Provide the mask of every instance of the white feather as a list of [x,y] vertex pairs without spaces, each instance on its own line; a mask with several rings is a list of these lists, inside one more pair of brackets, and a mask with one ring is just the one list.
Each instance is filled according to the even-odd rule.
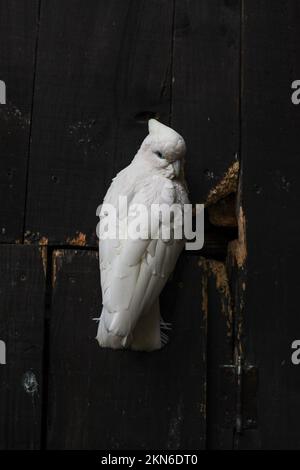
[[[124,348],[149,351],[159,349],[166,341],[166,334],[161,331],[161,321],[159,311],[159,296],[169,276],[173,270],[183,246],[183,240],[175,240],[172,233],[170,240],[154,239],[134,239],[100,240],[99,246],[102,295],[103,307],[97,335],[97,339],[101,347]],[[149,133],[131,164],[116,176],[106,194],[104,202],[117,207],[119,196],[127,196],[129,208],[136,204],[144,204],[150,209],[152,204],[183,204],[188,202],[188,198],[182,168],[185,146],[183,139],[177,132],[154,120],[149,120]],[[128,226],[136,222],[136,216],[132,216],[127,219]],[[105,215],[100,221],[100,227],[105,221]],[[164,155],[162,159],[158,158],[158,154]],[[117,223],[121,223],[120,214]]]

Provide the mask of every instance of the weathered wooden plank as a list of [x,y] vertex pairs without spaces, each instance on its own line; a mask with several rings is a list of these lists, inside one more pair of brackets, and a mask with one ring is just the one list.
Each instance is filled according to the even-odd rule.
[[243,117],[242,140],[243,180],[243,206],[246,217],[248,258],[246,263],[247,275],[243,324],[242,351],[247,362],[259,366],[258,407],[258,428],[242,434],[238,442],[239,448],[286,449],[300,449],[299,425],[300,405],[300,370],[291,363],[291,342],[299,338],[298,273],[300,224],[298,215],[300,210],[300,191],[297,179],[299,164],[299,107],[291,103],[291,83],[300,77],[300,65],[299,61],[300,3],[294,0],[284,0],[280,2],[246,0],[244,4],[243,27]]
[[185,137],[188,148],[186,160],[186,174],[192,202],[202,202],[236,157],[239,150],[239,82],[240,4],[239,0],[175,0],[175,21],[174,44],[172,102],[172,123]]
[[40,448],[41,432],[41,406],[43,339],[45,279],[44,268],[40,248],[36,247],[9,245],[1,245],[0,250],[0,339],[6,343],[6,365],[0,365],[0,449],[36,449]]
[[96,208],[101,202],[113,175],[130,162],[147,131],[147,118],[155,116],[160,117],[162,121],[168,121],[170,104],[170,71],[173,11],[173,0],[135,0],[89,1],[88,8],[81,0],[46,0],[42,2],[39,47],[34,107],[33,138],[30,166],[28,205],[26,221],[27,241],[36,241],[43,237],[54,243],[66,243],[96,245]]
[[161,304],[165,320],[174,322],[170,342],[162,351],[151,353],[140,353],[100,349],[95,339],[97,324],[91,320],[98,316],[101,302],[100,293],[98,258],[95,252],[66,250],[54,252],[53,267],[53,290],[50,337],[50,369],[48,415],[48,449],[202,449],[205,445],[205,353],[206,345],[205,316],[202,311],[201,270],[196,257],[182,257],[174,275],[163,293]]
[[7,242],[12,243],[23,238],[24,209],[25,203],[28,153],[29,148],[31,111],[33,92],[34,69],[38,22],[38,0],[29,1],[23,0],[1,0],[0,5],[0,79],[6,83],[6,104],[0,104],[0,131],[1,135],[0,144],[0,194],[1,206],[0,229],[0,242]]
[[[191,201],[196,202],[204,201],[237,157],[239,152],[239,110],[240,76],[239,70],[240,58],[240,1],[186,1],[176,0],[175,5],[175,24],[173,50],[172,123],[185,137],[188,147],[186,162],[186,175],[190,191]],[[202,277],[202,282],[206,279],[204,290],[207,299],[208,321],[207,362],[208,397],[207,420],[207,447],[214,449],[227,449],[233,447],[233,433],[235,408],[234,395],[235,383],[227,384],[222,366],[233,364],[233,330],[231,296],[225,263],[209,260],[201,262],[206,275]],[[219,257],[220,253],[214,248],[209,252],[209,239],[205,246],[205,254],[213,258]],[[232,390],[224,389],[232,385]]]
[[207,314],[207,437],[207,449],[232,449],[233,445],[233,435],[235,412],[235,378],[230,367],[233,363],[233,309],[231,291],[226,265],[224,262],[208,259],[201,259],[201,266],[203,270],[202,281],[203,294],[205,299]]

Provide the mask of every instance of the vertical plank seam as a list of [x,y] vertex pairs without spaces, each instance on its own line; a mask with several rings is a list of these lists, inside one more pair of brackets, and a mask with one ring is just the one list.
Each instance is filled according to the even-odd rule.
[[41,8],[41,1],[43,0],[38,0],[36,32],[35,49],[34,53],[33,70],[32,93],[30,112],[30,119],[29,132],[27,152],[27,160],[25,180],[24,205],[23,218],[22,239],[22,243],[24,244],[26,221],[27,201],[28,197],[29,181],[30,161],[32,137],[33,119],[34,100],[36,80],[37,70],[38,47],[39,39],[40,28]]
[[240,173],[242,169],[242,124],[243,120],[242,111],[243,87],[243,42],[244,22],[243,24],[244,16],[244,0],[240,0],[240,20],[239,43],[239,94],[238,117],[239,133],[238,150],[239,154],[238,157],[240,164]]
[[[242,153],[242,144],[243,108],[243,82],[244,78],[243,71],[244,33],[244,0],[240,0],[240,33],[239,48],[240,52],[239,57],[239,102],[238,111],[239,133],[239,156],[238,156],[240,164],[239,182],[238,187],[237,200],[239,205],[241,204],[242,192],[242,176],[243,168],[242,164],[243,160]],[[237,313],[237,309],[235,307],[233,310],[235,317],[233,321],[234,347],[234,363],[236,363],[236,351],[238,347],[239,337],[239,327],[240,319],[236,317]],[[239,446],[239,440],[240,436],[235,427],[233,433],[233,450],[238,450]],[[236,386],[236,393],[238,392],[238,388]],[[242,408],[239,412],[243,413]],[[240,315],[240,312],[237,314]]]
[[52,282],[53,266],[54,259],[53,253],[56,249],[47,245],[47,257],[46,280],[45,294],[44,315],[44,336],[42,356],[42,379],[41,412],[41,450],[47,450],[47,441],[48,431],[47,433],[49,402],[49,376],[50,368],[49,370],[50,362],[50,325],[53,290]]
[[170,58],[170,92],[169,90],[170,95],[169,116],[169,125],[172,125],[173,107],[173,83],[174,67],[174,63],[175,41],[175,32],[176,10],[176,0],[173,0],[172,24],[171,35]]

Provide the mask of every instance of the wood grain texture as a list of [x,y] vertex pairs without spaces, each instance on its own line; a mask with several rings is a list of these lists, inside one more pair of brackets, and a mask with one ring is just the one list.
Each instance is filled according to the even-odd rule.
[[201,270],[195,257],[182,257],[174,275],[163,293],[161,304],[164,318],[173,322],[169,345],[159,352],[141,353],[100,349],[95,339],[97,324],[91,320],[99,315],[101,302],[99,278],[98,259],[95,252],[66,250],[54,252],[53,291],[50,337],[50,372],[48,406],[48,449],[200,449],[205,447],[205,357],[206,343],[205,318],[201,309]]
[[40,249],[36,247],[9,245],[2,245],[0,249],[0,276],[1,280],[0,293],[0,303],[1,307],[0,320],[0,337],[6,344],[6,365],[0,365],[0,449],[39,449],[41,437],[41,408],[44,309],[45,277]]
[[235,411],[235,384],[232,375],[227,373],[228,367],[233,364],[233,338],[234,334],[233,323],[233,307],[230,282],[227,271],[227,268],[224,262],[208,259],[209,260],[202,259],[201,264],[203,271],[202,282],[207,301],[207,435],[207,448],[212,450],[221,449],[232,449],[233,445],[233,434]]
[[131,161],[142,140],[147,134],[147,121],[149,117],[158,117],[163,121],[168,121],[170,106],[170,77],[173,7],[173,0],[141,0],[107,1],[90,0],[88,6],[80,0],[44,0],[42,3],[33,124],[29,187],[26,220],[26,239],[32,243],[44,237],[52,244],[78,243],[78,235],[83,244],[96,246],[96,208],[101,203],[113,176]]
[[0,242],[12,243],[23,238],[23,228],[26,191],[27,168],[29,149],[31,110],[33,94],[35,51],[37,37],[39,0],[28,1],[24,0],[0,0],[0,79],[6,83],[6,104],[0,104],[0,128],[1,132],[0,147],[0,195],[1,205],[0,228]]
[[259,367],[258,410],[258,429],[246,431],[239,441],[239,448],[286,449],[300,449],[299,425],[300,403],[300,372],[291,362],[291,344],[294,339],[299,339],[298,277],[299,244],[300,228],[298,215],[300,210],[300,191],[298,182],[299,168],[299,108],[291,103],[291,83],[300,76],[300,65],[299,60],[300,6],[298,1],[264,2],[245,0],[244,4],[243,25],[243,98],[242,156],[243,164],[243,205],[246,216],[248,253],[247,264],[247,279],[243,325],[243,350],[247,361]]
[[235,161],[239,151],[239,77],[240,31],[240,2],[236,0],[176,0],[175,5],[175,17],[172,101],[172,124],[186,139],[188,150],[186,160],[186,174],[192,202],[203,202],[212,187],[216,185],[231,163]]

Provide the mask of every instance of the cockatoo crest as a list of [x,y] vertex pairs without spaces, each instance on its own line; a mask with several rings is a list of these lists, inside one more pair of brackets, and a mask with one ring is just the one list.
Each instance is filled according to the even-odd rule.
[[185,143],[181,135],[171,128],[161,123],[154,119],[150,119],[148,123],[149,134],[155,138],[165,143],[173,144],[175,149],[177,145],[180,146],[183,154],[185,153]]

